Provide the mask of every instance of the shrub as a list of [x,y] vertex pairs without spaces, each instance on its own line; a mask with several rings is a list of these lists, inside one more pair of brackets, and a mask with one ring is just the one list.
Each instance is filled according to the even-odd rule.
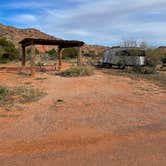
[[53,49],[50,50],[45,53],[47,53],[50,60],[54,60],[58,58],[58,51],[53,48]]
[[15,60],[19,60],[19,53],[18,49],[15,48],[14,44],[10,41],[8,41],[8,40],[4,38],[0,38],[0,63],[5,63]]
[[126,67],[125,72],[130,73],[144,74],[152,74],[156,72],[154,67],[145,66],[145,67],[136,66],[134,67],[127,68]]
[[151,74],[155,73],[155,68],[153,67],[146,66],[144,67],[134,67],[133,70],[135,73],[146,74]]
[[93,59],[97,58],[98,57],[100,56],[96,54],[95,51],[89,51],[88,53],[84,53],[83,56],[92,58]]
[[[26,51],[27,57],[26,55],[26,60],[30,61],[31,57],[31,47],[29,47],[31,46],[27,47]],[[39,55],[40,52],[39,51],[35,46],[35,55]]]
[[118,61],[116,65],[119,67],[124,63],[122,61]]
[[44,62],[37,62],[36,66],[40,66],[38,67],[44,66]]
[[166,66],[166,55],[164,57],[163,55],[161,62],[162,60],[163,66]]
[[77,49],[75,48],[66,48],[64,49],[62,55],[63,53],[63,59],[73,59],[77,57],[78,53]]
[[93,74],[94,69],[92,67],[88,66],[78,66],[76,67],[72,67],[66,70],[61,72],[60,75],[62,76],[69,77],[84,76],[89,76]]
[[158,49],[149,49],[146,51],[146,55],[147,65],[150,66],[155,67],[159,64],[163,64],[164,62],[165,57],[166,59],[166,55],[162,50]]

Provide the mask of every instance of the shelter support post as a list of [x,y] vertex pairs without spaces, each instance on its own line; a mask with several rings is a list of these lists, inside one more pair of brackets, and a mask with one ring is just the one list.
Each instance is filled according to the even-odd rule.
[[26,56],[25,53],[26,55],[25,51],[25,47],[23,46],[21,46],[21,50],[22,62],[22,67],[24,67],[26,63]]
[[31,76],[35,76],[35,55],[36,57],[35,52],[35,46],[33,43],[31,46],[31,63],[30,72]]
[[78,47],[77,60],[77,65],[81,65],[81,60],[82,54],[81,47]]
[[58,49],[58,60],[59,58],[58,70],[61,70],[62,64],[62,56],[63,48],[59,46]]

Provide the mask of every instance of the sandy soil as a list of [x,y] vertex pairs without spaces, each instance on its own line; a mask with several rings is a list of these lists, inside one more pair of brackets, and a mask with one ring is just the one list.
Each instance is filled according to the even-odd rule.
[[[105,74],[97,70],[95,75],[89,77],[69,78],[64,78],[50,74],[38,73],[35,78],[32,78],[19,75],[15,72],[4,72],[0,72],[1,84],[12,86],[30,84],[47,92],[47,95],[40,101],[14,108],[10,111],[6,111],[0,107],[0,166],[50,166],[54,165],[67,166],[120,166],[166,166],[166,93],[159,87],[153,83],[141,80],[131,80],[130,78],[118,76],[113,76]],[[64,101],[58,102],[59,99]],[[42,80],[36,78],[44,78]]]

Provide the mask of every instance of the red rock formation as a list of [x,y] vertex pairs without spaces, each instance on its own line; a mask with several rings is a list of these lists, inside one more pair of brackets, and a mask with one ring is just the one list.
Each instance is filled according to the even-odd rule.
[[[53,39],[59,39],[55,37],[47,34],[36,29],[31,28],[25,29],[21,29],[9,26],[6,26],[2,24],[0,24],[0,36],[2,37],[6,37],[7,39],[12,41],[16,46],[17,47],[19,46],[18,42],[25,38],[36,38]],[[92,52],[96,54],[101,54],[102,56],[103,51],[108,47],[93,45],[91,45],[85,44],[82,49],[84,53],[88,53]],[[41,53],[45,53],[44,52],[49,50],[53,48],[58,48],[55,46],[36,46]]]

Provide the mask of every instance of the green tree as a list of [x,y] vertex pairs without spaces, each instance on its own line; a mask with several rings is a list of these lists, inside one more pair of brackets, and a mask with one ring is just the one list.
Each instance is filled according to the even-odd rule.
[[17,60],[19,59],[19,51],[12,42],[7,40],[6,38],[0,38],[0,63],[6,63],[10,61]]
[[148,65],[151,66],[155,67],[159,64],[165,63],[164,62],[165,57],[166,59],[166,53],[163,51],[159,49],[148,49],[146,52],[146,57]]
[[57,50],[55,50],[54,48],[46,52],[49,56],[50,59],[53,60],[57,59],[58,58],[58,54]]
[[65,48],[63,51],[63,59],[73,59],[77,57],[78,53],[77,49],[75,48]]
[[[26,50],[26,52],[29,56],[31,53],[31,48],[29,46]],[[36,47],[35,49],[35,53],[36,55],[39,54],[39,51]]]
[[144,41],[143,40],[140,44],[140,48],[145,49],[149,48],[148,47],[148,44]]

